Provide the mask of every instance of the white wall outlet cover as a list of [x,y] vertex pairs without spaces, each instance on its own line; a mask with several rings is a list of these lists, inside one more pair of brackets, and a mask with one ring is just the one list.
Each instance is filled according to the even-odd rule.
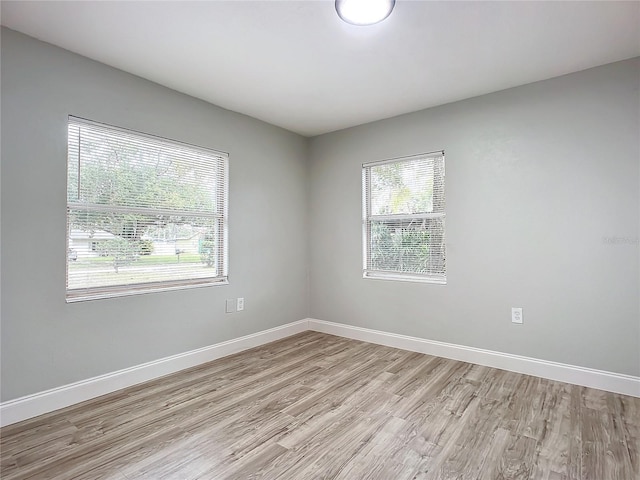
[[523,322],[523,309],[519,307],[515,307],[513,308],[512,309],[512,323],[522,324]]
[[237,299],[236,311],[240,311],[244,310],[244,299],[245,298],[241,297]]

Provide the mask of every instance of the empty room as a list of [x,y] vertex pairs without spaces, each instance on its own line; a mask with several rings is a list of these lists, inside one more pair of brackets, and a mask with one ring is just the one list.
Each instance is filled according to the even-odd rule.
[[640,2],[528,2],[375,0],[245,1],[2,1],[0,82],[1,167],[0,479],[162,480],[327,479],[356,480],[640,480]]

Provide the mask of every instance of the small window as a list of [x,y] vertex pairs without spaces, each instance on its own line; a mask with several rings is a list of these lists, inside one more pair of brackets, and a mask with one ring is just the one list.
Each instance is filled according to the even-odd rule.
[[444,151],[365,164],[363,166],[363,274],[365,278],[377,278],[393,280],[446,283],[445,210],[445,194],[444,190],[445,168]]
[[68,302],[227,283],[227,238],[228,154],[69,116],[68,132],[67,211],[67,258],[66,297]]

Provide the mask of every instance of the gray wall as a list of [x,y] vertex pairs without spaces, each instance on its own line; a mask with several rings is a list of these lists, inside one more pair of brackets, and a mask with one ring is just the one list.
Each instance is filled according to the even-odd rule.
[[[307,192],[307,139],[248,117],[233,113],[3,28],[1,57],[2,135],[2,236],[1,240],[2,286],[2,400],[7,400],[306,318],[307,314]],[[66,127],[70,114],[230,152],[230,285],[70,304],[65,304],[65,275]],[[245,312],[224,314],[224,298],[245,296]]]
[[[316,137],[310,144],[310,315],[319,319],[633,375],[640,374],[639,249],[637,241],[639,232],[640,59],[635,59]],[[361,273],[361,163],[442,149],[446,150],[447,240],[448,282],[447,286],[363,279]],[[511,306],[524,308],[524,326],[510,324]]]

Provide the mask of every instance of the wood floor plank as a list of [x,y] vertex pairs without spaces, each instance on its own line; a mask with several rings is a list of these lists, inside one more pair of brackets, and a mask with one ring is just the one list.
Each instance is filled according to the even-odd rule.
[[558,403],[546,412],[546,428],[538,440],[537,451],[537,457],[530,478],[532,480],[543,480],[561,476],[560,472],[565,472],[565,478],[570,478],[568,468],[570,462],[572,447],[576,442],[575,433],[572,429],[570,407],[571,403],[570,390],[567,385],[556,382],[558,399]]
[[495,463],[497,466],[494,478],[497,480],[526,480],[530,479],[536,453],[537,441],[531,437],[516,435],[512,434],[502,455]]
[[315,332],[306,332],[1,429],[0,434],[1,479],[120,480],[148,479],[203,480],[291,480],[322,478],[344,480],[507,480],[640,480],[640,399],[328,335]]
[[464,427],[464,435],[461,430],[455,430],[455,435],[442,445],[443,451],[438,460],[430,469],[430,474],[427,478],[435,479],[446,478],[476,478],[481,472],[484,458],[488,453],[491,445],[490,441],[499,426],[501,418],[500,406],[497,401],[488,399],[478,398],[464,414],[457,428]]

